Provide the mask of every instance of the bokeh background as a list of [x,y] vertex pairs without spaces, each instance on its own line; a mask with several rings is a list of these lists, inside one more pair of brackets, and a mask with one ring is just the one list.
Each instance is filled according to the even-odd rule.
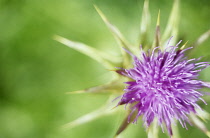
[[[83,89],[105,83],[111,78],[111,73],[98,63],[83,55],[57,42],[52,39],[53,35],[57,34],[75,41],[80,41],[104,51],[114,54],[119,50],[117,44],[109,31],[95,10],[92,4],[96,4],[106,15],[112,23],[114,23],[131,42],[136,43],[138,38],[139,26],[143,5],[143,0],[0,0],[0,138],[112,138],[114,135],[124,115],[124,112],[118,113],[100,118],[86,124],[64,131],[60,130],[61,126],[81,116],[94,110],[104,104],[108,97],[106,94],[100,95],[86,94],[70,95],[66,95],[65,92]],[[192,43],[196,40],[195,39],[210,28],[210,0],[184,0],[180,2],[180,11],[181,15],[179,37]],[[153,37],[157,14],[159,9],[161,10],[161,29],[164,29],[172,7],[173,0],[150,0],[150,8],[152,20],[151,33],[151,39]],[[126,137],[134,138],[138,137],[145,138],[146,134],[140,122],[138,125],[132,125],[122,134]],[[192,55],[196,57],[203,56],[205,60],[210,61],[210,39],[200,46],[196,50]],[[201,131],[188,125],[190,130],[180,129],[181,137],[202,138],[206,137]],[[210,81],[210,69],[206,69],[201,75],[202,80]],[[209,106],[203,106],[209,111]],[[165,134],[161,137],[167,137]]]

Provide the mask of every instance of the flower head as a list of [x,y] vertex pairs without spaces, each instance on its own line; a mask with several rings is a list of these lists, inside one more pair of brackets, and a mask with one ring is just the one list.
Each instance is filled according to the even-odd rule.
[[143,120],[146,126],[150,126],[151,122],[156,118],[160,126],[165,125],[170,135],[172,135],[171,125],[174,120],[175,119],[179,121],[183,127],[186,127],[185,123],[186,121],[190,123],[188,116],[191,112],[196,113],[196,108],[200,108],[196,101],[202,100],[205,104],[205,101],[200,97],[204,95],[201,92],[197,91],[203,87],[209,87],[204,81],[198,80],[199,72],[210,65],[208,62],[198,62],[199,59],[188,59],[185,55],[185,51],[191,48],[189,48],[182,50],[175,46],[169,46],[165,51],[158,50],[158,47],[153,49],[153,51],[149,51],[146,53],[142,51],[139,58],[129,52],[133,58],[134,62],[133,65],[134,67],[130,69],[122,69],[124,75],[130,78],[130,81],[126,82],[127,86],[124,90],[125,92],[120,100],[119,105],[126,104],[130,104],[132,109],[131,116],[136,110],[136,117],[134,121],[135,123],[139,116],[143,115]]
[[[80,42],[75,42],[59,36],[55,36],[56,40],[88,56],[98,62],[109,70],[116,71],[112,75],[110,82],[102,85],[69,93],[106,93],[111,95],[106,105],[69,123],[64,125],[64,129],[71,128],[87,122],[118,110],[111,110],[106,106],[110,105],[111,101],[116,94],[121,95],[121,98],[117,105],[129,105],[131,110],[127,110],[130,116],[126,116],[115,135],[116,136],[121,134],[131,122],[136,122],[141,115],[145,126],[148,127],[148,138],[158,138],[158,129],[155,127],[158,125],[162,127],[166,126],[170,136],[177,137],[179,136],[177,126],[171,125],[179,121],[184,128],[186,128],[186,122],[193,124],[203,131],[206,135],[210,137],[210,133],[203,122],[201,120],[205,121],[210,118],[209,114],[200,108],[198,101],[206,102],[201,97],[206,93],[199,90],[203,87],[210,87],[207,83],[198,79],[199,73],[210,64],[207,62],[199,62],[199,59],[188,59],[189,53],[185,52],[190,48],[183,49],[185,45],[180,48],[178,47],[179,43],[175,45],[177,38],[181,38],[178,34],[179,14],[180,9],[179,4],[179,0],[174,0],[173,7],[162,37],[160,34],[160,13],[159,11],[157,22],[154,41],[150,42],[150,23],[149,0],[145,0],[143,8],[142,17],[140,28],[138,44],[132,44],[128,42],[118,28],[110,22],[100,9],[96,5],[95,7],[100,16],[119,44],[120,48],[124,47],[126,49],[121,51],[120,56],[115,56],[96,49],[93,47]],[[195,47],[201,44],[210,37],[210,30],[201,35],[191,46]],[[138,54],[140,44],[144,46],[143,49],[148,52],[145,52],[141,49],[140,57],[134,56]],[[174,36],[173,40],[170,40],[170,44],[176,46],[170,46],[167,43],[168,37]],[[117,70],[114,70],[115,67],[121,67]],[[150,47],[151,45],[153,49],[149,52]],[[123,82],[127,83],[126,89]],[[123,94],[123,88],[125,92]],[[163,46],[166,45],[165,49]]]

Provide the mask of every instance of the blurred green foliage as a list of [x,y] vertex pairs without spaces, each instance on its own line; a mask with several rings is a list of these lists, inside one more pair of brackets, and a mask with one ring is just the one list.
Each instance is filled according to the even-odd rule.
[[[108,97],[106,94],[102,95],[83,94],[79,95],[66,95],[65,92],[82,89],[101,84],[108,81],[111,74],[99,64],[83,55],[53,40],[52,35],[57,34],[76,41],[80,41],[97,48],[108,52],[114,54],[119,50],[115,41],[95,10],[93,4],[98,5],[106,15],[122,32],[131,42],[136,43],[139,30],[139,24],[143,6],[143,0],[52,0],[54,1],[47,0],[43,1],[39,0],[0,0],[0,61],[1,65],[0,70],[0,138],[103,138],[109,138],[113,137],[123,117],[123,112],[113,115],[107,116],[81,126],[65,131],[60,130],[61,126],[71,121],[84,114],[94,110],[102,105]],[[180,30],[180,39],[187,40],[191,43],[200,35],[210,28],[210,20],[209,16],[210,10],[210,0],[204,0],[196,1],[192,0],[181,1],[180,13],[181,11]],[[173,0],[150,0],[150,8],[153,25],[151,28],[151,39],[153,36],[157,14],[159,9],[161,10],[161,27],[164,29],[172,6]],[[131,125],[124,133],[125,137],[147,137],[140,121],[138,125]],[[189,130],[180,129],[182,137],[206,137],[203,133],[194,127],[189,126]],[[202,56],[209,61],[210,57],[209,51],[210,40],[208,40],[193,54],[196,56]],[[205,80],[209,82],[210,70],[209,68],[201,75]],[[164,133],[163,137],[167,137]]]

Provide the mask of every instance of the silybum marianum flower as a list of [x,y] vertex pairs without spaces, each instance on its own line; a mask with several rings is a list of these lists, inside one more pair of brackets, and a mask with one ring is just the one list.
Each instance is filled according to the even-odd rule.
[[[200,62],[199,59],[190,59],[188,52],[191,48],[191,47],[186,48],[186,43],[180,47],[180,43],[176,44],[178,34],[179,10],[179,0],[174,0],[174,4],[165,30],[162,37],[160,34],[160,13],[158,17],[154,40],[151,44],[149,40],[150,17],[149,8],[149,1],[145,0],[140,29],[139,45],[135,46],[129,43],[125,39],[119,30],[112,24],[109,21],[101,11],[95,6],[97,11],[118,42],[122,50],[121,53],[122,57],[116,57],[95,49],[92,47],[82,43],[69,40],[60,36],[55,36],[56,40],[88,56],[102,64],[106,68],[110,70],[114,70],[113,74],[113,78],[109,83],[91,88],[69,93],[110,93],[110,99],[108,100],[106,105],[95,111],[85,115],[65,125],[64,128],[67,129],[90,121],[98,117],[118,111],[118,106],[123,105],[127,106],[127,115],[116,133],[116,136],[120,134],[131,122],[135,122],[142,117],[149,138],[158,138],[158,126],[162,127],[162,130],[167,129],[169,136],[173,136],[173,138],[178,138],[179,136],[177,128],[174,124],[178,122],[184,127],[186,128],[186,122],[196,126],[203,131],[206,135],[210,137],[210,133],[201,120],[209,119],[209,114],[198,105],[198,101],[202,101],[206,104],[202,97],[205,93],[200,92],[199,90],[204,87],[209,87],[209,84],[198,79],[199,72],[210,65],[208,62]],[[209,30],[198,38],[198,40],[193,44],[191,46],[195,47],[205,41],[210,35],[210,30]],[[117,94],[120,96],[115,99],[119,101],[115,109],[111,110],[106,106],[112,104],[113,96]],[[170,39],[172,35],[174,39]],[[142,47],[138,48],[140,44]]]
[[183,127],[187,128],[185,122],[190,122],[188,115],[191,113],[197,114],[196,109],[200,109],[200,107],[197,103],[200,99],[206,104],[202,98],[203,94],[198,90],[204,87],[210,87],[207,83],[200,80],[198,80],[199,72],[210,65],[208,62],[198,62],[199,59],[188,59],[185,55],[185,51],[191,48],[181,49],[177,46],[170,46],[162,52],[158,47],[157,47],[150,51],[146,52],[146,53],[142,51],[139,58],[128,51],[127,52],[132,56],[134,61],[133,65],[134,67],[130,69],[121,69],[119,73],[131,79],[130,81],[126,82],[127,86],[124,90],[125,92],[122,97],[118,105],[127,104],[131,104],[131,111],[130,115],[131,117],[135,111],[136,113],[135,118],[133,122],[136,122],[141,115],[146,127],[149,127],[155,118],[157,119],[157,123],[163,128],[163,124],[165,125],[171,137],[173,134],[171,126],[174,121],[174,119],[179,121],[182,126]]

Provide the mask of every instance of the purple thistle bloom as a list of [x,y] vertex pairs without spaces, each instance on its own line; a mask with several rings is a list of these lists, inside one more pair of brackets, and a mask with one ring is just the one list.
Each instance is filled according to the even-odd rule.
[[124,90],[126,92],[123,94],[121,99],[117,105],[130,104],[131,111],[130,116],[128,119],[135,114],[136,116],[133,122],[137,122],[137,120],[141,115],[143,120],[146,127],[149,127],[155,118],[157,118],[157,122],[159,126],[161,126],[163,131],[163,125],[165,125],[170,136],[173,135],[171,126],[174,120],[178,120],[183,127],[187,128],[185,122],[191,124],[188,116],[191,112],[196,114],[196,109],[201,107],[197,103],[200,99],[206,104],[204,100],[201,97],[204,95],[198,90],[204,87],[209,87],[208,84],[198,79],[199,73],[201,71],[205,68],[209,66],[209,62],[198,62],[199,59],[189,59],[185,56],[185,52],[191,48],[183,49],[185,50],[180,49],[176,46],[171,46],[162,51],[157,47],[152,50],[154,51],[141,52],[141,57],[139,58],[134,55],[130,52],[126,50],[133,58],[134,62],[134,67],[130,69],[123,69],[117,72],[120,74],[128,77],[132,80],[124,83],[128,84]]

